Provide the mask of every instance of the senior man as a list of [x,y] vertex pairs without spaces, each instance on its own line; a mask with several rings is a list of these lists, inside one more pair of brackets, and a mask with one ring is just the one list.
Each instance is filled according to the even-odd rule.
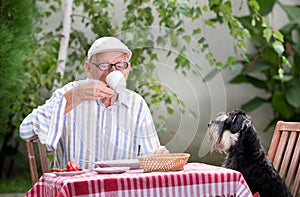
[[132,53],[125,44],[115,37],[101,37],[94,42],[88,52],[87,60],[85,62],[84,67],[87,78],[83,80],[71,82],[54,92],[49,100],[35,109],[25,118],[20,126],[20,136],[25,140],[29,140],[37,136],[41,143],[46,145],[47,149],[55,152],[54,167],[64,168],[70,160],[77,162],[82,168],[94,168],[93,162],[106,160],[129,159],[136,158],[139,151],[143,154],[160,153],[167,153],[168,151],[163,145],[161,147],[150,111],[145,101],[139,94],[127,89],[121,92],[117,92],[106,84],[106,78],[108,74],[116,70],[120,71],[127,80],[131,67],[129,61],[131,57]]

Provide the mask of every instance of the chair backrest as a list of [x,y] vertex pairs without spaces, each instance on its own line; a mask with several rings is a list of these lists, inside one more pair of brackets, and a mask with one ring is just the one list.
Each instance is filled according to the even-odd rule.
[[299,189],[300,183],[300,167],[299,163],[300,151],[300,122],[288,122],[278,121],[276,125],[272,140],[270,146],[268,153],[268,156],[273,163],[275,169],[279,172],[280,176],[284,179],[286,184],[290,190],[293,196],[298,196]]
[[[30,171],[32,182],[33,184],[36,183],[39,178],[40,175],[46,172],[49,172],[49,163],[48,161],[46,147],[42,144],[40,142],[37,138],[29,141],[26,141],[26,145],[28,158],[29,163]],[[36,150],[35,152],[36,146],[38,150],[38,155],[37,152]],[[42,168],[38,171],[38,167]],[[40,162],[40,165],[38,165],[38,162]],[[40,173],[38,172],[41,171]]]

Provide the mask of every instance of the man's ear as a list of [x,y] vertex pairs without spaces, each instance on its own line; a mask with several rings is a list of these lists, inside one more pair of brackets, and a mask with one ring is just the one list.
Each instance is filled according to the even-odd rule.
[[90,66],[90,64],[87,60],[84,65],[85,72],[87,76],[87,78],[92,78],[91,70],[92,70]]

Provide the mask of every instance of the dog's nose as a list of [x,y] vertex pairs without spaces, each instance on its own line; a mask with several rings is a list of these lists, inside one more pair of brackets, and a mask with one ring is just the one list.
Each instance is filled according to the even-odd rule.
[[213,122],[209,122],[208,125],[208,127],[210,127],[212,123]]

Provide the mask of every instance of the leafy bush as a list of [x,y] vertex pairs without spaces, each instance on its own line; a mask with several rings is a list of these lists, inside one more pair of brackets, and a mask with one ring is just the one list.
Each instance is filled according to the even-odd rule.
[[31,48],[36,44],[33,35],[35,17],[37,17],[36,13],[35,0],[18,0],[14,1],[6,0],[0,0],[0,38],[1,42],[0,49],[0,98],[1,102],[0,125],[0,155],[1,159],[0,166],[1,171],[5,170],[4,163],[9,158],[15,158],[18,151],[18,142],[13,141],[18,138],[18,132],[16,128],[19,123],[19,119],[15,117],[16,110],[15,106],[23,100],[18,100],[18,98],[22,93],[27,82],[28,78],[26,71],[27,66],[26,61],[30,53]]
[[[242,67],[241,71],[235,78],[231,80],[231,83],[247,83],[252,85],[257,88],[264,90],[267,94],[252,98],[247,103],[243,104],[242,108],[247,111],[251,111],[263,104],[267,104],[271,105],[274,112],[274,118],[269,124],[269,126],[275,124],[278,120],[293,121],[300,121],[300,44],[299,40],[300,36],[300,6],[290,6],[284,5],[278,2],[278,3],[287,15],[289,22],[278,31],[266,30],[263,28],[261,23],[257,23],[255,26],[251,26],[251,16],[245,16],[238,19],[248,29],[251,34],[251,42],[255,49],[253,52],[246,54],[251,62],[240,61]],[[285,49],[280,49],[284,55],[291,63],[291,65],[287,64],[281,59],[276,50],[268,40],[269,40],[274,40],[278,38],[282,39],[284,44]],[[275,1],[263,9],[260,13],[265,15],[272,11],[276,2]],[[263,39],[263,35],[269,39],[267,40]]]

